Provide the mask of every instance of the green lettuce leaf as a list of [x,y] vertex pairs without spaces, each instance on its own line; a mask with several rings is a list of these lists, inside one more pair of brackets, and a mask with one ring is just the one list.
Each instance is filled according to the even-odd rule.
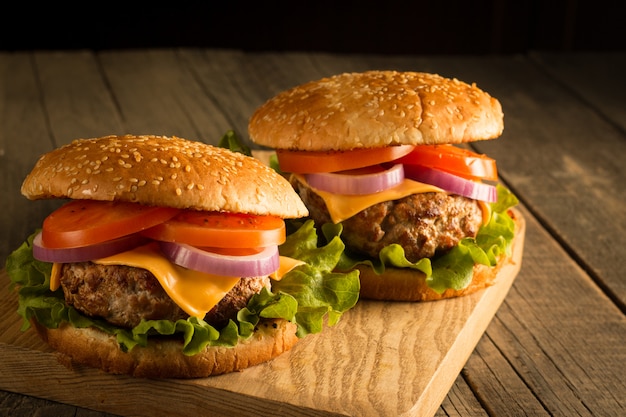
[[228,130],[223,136],[218,143],[218,147],[225,148],[235,152],[241,153],[248,156],[253,156],[250,148],[242,142],[233,130]]
[[[515,223],[507,213],[508,209],[518,204],[518,199],[504,186],[497,184],[498,197],[497,202],[491,204],[490,220],[482,226],[475,238],[463,238],[458,245],[446,253],[433,259],[423,258],[414,263],[405,258],[404,249],[399,245],[395,244],[387,246],[380,251],[378,259],[365,259],[359,258],[344,251],[337,264],[337,271],[348,271],[360,264],[369,266],[378,274],[384,273],[386,267],[409,268],[423,272],[426,276],[426,281],[430,288],[441,294],[448,288],[458,290],[465,288],[471,283],[474,263],[494,266],[499,255],[505,252],[510,255],[512,241],[514,236]],[[322,232],[327,240],[341,236],[342,225],[326,223],[322,227]]]

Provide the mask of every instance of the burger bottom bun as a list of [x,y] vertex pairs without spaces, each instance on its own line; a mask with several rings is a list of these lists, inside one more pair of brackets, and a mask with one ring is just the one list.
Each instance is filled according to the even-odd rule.
[[53,349],[60,354],[60,361],[69,367],[78,364],[96,368],[114,374],[127,374],[135,377],[156,378],[198,378],[238,371],[270,360],[291,349],[297,342],[296,325],[286,320],[262,320],[253,335],[248,339],[241,341],[234,347],[225,347],[209,346],[197,355],[189,356],[182,353],[182,343],[177,340],[164,338],[156,340],[150,340],[147,347],[137,346],[128,352],[122,352],[115,337],[93,328],[78,328],[65,324],[56,329],[49,329],[34,321],[33,324],[41,338]]
[[461,290],[448,289],[440,294],[429,287],[426,282],[426,275],[419,271],[401,268],[387,268],[383,274],[377,274],[370,267],[361,265],[356,268],[360,271],[360,279],[361,285],[360,298],[374,300],[399,301],[431,301],[457,297],[470,294],[494,284],[498,274],[504,265],[515,262],[521,261],[525,226],[524,220],[519,212],[512,209],[510,212],[516,224],[514,237],[510,256],[502,255],[494,268],[478,264],[474,265],[472,281],[467,287]]
[[494,267],[489,267],[482,265],[475,265],[471,283],[466,288],[459,290],[447,289],[440,294],[429,287],[426,282],[426,276],[422,272],[414,270],[397,268],[387,268],[383,274],[379,275],[367,266],[360,266],[356,268],[360,271],[361,288],[360,297],[364,299],[396,301],[429,301],[457,297],[470,294],[493,284],[499,270],[507,259],[503,259]]

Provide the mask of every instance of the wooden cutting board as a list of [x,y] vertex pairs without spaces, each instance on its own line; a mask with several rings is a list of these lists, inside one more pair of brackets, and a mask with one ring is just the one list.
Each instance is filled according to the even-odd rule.
[[110,375],[97,370],[80,367],[70,369],[58,362],[58,357],[41,341],[33,330],[20,332],[22,321],[17,314],[17,297],[9,288],[9,280],[5,271],[0,272],[0,389],[34,396],[96,410],[131,416],[177,415],[195,417],[199,415],[398,416],[404,415],[427,416],[434,415],[510,288],[521,266],[526,221],[517,210],[521,224],[520,235],[514,248],[514,263],[503,268],[495,285],[472,295],[442,301],[419,303],[359,301],[357,306],[343,316],[339,324],[319,334],[305,337],[289,352],[270,362],[235,373],[195,380],[152,380]]

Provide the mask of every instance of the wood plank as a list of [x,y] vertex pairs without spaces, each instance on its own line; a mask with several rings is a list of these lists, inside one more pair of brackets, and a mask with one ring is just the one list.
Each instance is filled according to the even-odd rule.
[[101,52],[98,56],[104,73],[124,120],[125,133],[177,136],[192,140],[198,140],[210,143],[217,143],[224,133],[232,127],[227,115],[202,87],[196,76],[189,67],[184,65],[179,54],[173,49],[154,50]]
[[[623,278],[626,262],[623,249],[626,245],[626,218],[624,211],[626,188],[626,165],[622,163],[626,151],[626,136],[565,88],[553,82],[534,66],[524,61],[517,62],[504,59],[495,59],[488,85],[493,85],[493,94],[502,98],[505,115],[505,131],[501,139],[478,145],[478,149],[497,158],[503,181],[509,184],[546,228],[570,251],[572,255],[606,292],[622,311],[626,311],[626,282]],[[478,64],[469,66],[478,71]]]
[[622,415],[626,410],[626,349],[622,346],[626,336],[626,318],[587,275],[531,216],[527,215],[527,231],[524,263],[518,279],[464,368],[463,373],[474,392],[478,394],[483,405],[495,415],[514,416],[519,409],[530,415]]
[[244,54],[239,51],[223,50],[183,50],[179,53],[186,65],[191,68],[203,90],[228,115],[229,129],[233,129],[244,143],[252,148],[258,148],[249,139],[247,133],[248,120],[257,106],[266,99],[266,91],[265,82],[255,78],[254,62],[250,61],[250,54]]
[[626,56],[623,52],[582,52],[565,54],[541,51],[530,53],[530,58],[536,62],[556,80],[577,95],[584,102],[595,109],[620,128],[622,132],[626,132],[626,109],[624,105],[626,101]]
[[31,169],[40,155],[79,137],[88,137],[121,132],[121,119],[99,70],[93,53],[80,52],[41,52],[34,54],[22,54],[4,55],[0,58],[3,68],[11,68],[11,78],[2,87],[6,100],[0,100],[0,106],[6,106],[6,122],[0,123],[0,140],[7,140],[0,148],[6,159],[2,164],[0,187],[1,194],[11,196],[7,199],[6,210],[0,211],[0,226],[8,237],[0,242],[0,258],[3,263],[7,255],[19,245],[24,238],[41,225],[43,218],[62,203],[54,200],[31,202],[22,196],[19,189],[24,178]]
[[[346,314],[339,324],[320,334],[304,338],[289,352],[270,362],[236,373],[209,378],[190,380],[149,380],[105,374],[96,370],[79,367],[69,370],[58,362],[54,353],[31,331],[23,333],[19,330],[16,295],[8,290],[8,276],[3,272],[0,276],[0,349],[3,359],[0,363],[0,388],[83,407],[126,415],[161,415],[165,413],[195,416],[202,410],[210,409],[217,415],[256,415],[271,412],[278,406],[286,414],[309,415],[360,415],[393,416],[405,414],[434,415],[513,282],[521,266],[524,232],[523,228],[514,250],[515,263],[505,266],[494,286],[469,296],[429,303],[399,303],[360,301],[358,306]],[[191,405],[181,410],[180,403]]]
[[484,417],[488,416],[487,411],[483,408],[462,375],[459,375],[448,393],[441,406],[434,417]]
[[0,415],[4,416],[19,417],[35,416],[76,417],[117,417],[115,414],[108,413],[76,407],[71,405],[55,402],[49,400],[17,394],[5,391],[0,391]]
[[10,252],[20,245],[25,236],[29,235],[34,229],[55,206],[53,202],[32,203],[22,196],[20,191],[21,183],[38,158],[39,154],[52,149],[55,145],[48,125],[46,113],[41,101],[41,93],[38,84],[33,55],[28,53],[18,53],[12,54],[0,53],[0,193],[3,197],[2,211],[0,209],[0,265],[4,265],[4,261]]
[[64,51],[54,51],[50,52],[38,52],[34,57],[40,89],[46,114],[49,121],[51,132],[55,140],[55,148],[68,143],[77,138],[88,138],[114,134],[124,134],[122,116],[117,108],[107,84],[107,80],[103,76],[99,62],[93,52],[85,51],[68,52]]

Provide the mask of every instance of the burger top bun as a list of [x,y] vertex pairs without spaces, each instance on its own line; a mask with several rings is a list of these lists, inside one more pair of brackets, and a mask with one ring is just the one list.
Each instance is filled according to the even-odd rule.
[[212,211],[223,211],[261,215],[271,215],[287,218],[298,218],[308,215],[308,211],[287,180],[275,171],[252,157],[195,141],[191,141],[175,137],[125,135],[76,140],[69,144],[43,155],[23,182],[21,191],[28,199],[62,198],[133,202],[151,205]]
[[250,119],[249,132],[251,139],[258,144],[278,149],[317,151],[346,150],[357,148],[371,148],[403,144],[445,144],[460,143],[497,138],[503,132],[503,114],[500,102],[474,85],[428,73],[385,71],[369,71],[361,73],[345,73],[303,84],[282,92],[259,107]]

